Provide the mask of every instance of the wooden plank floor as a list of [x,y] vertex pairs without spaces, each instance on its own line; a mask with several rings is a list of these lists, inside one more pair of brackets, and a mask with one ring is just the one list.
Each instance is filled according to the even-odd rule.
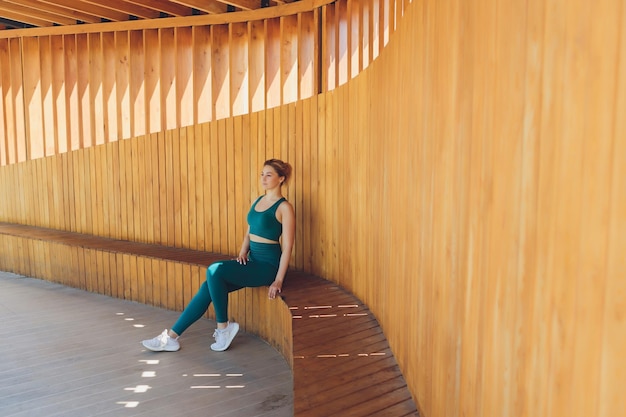
[[140,340],[154,336],[173,323],[178,313],[87,292],[36,279],[0,272],[0,336],[4,342],[0,346],[0,415],[5,417],[40,416],[173,416],[284,417],[293,415],[293,384],[291,371],[281,355],[261,339],[245,333],[239,334],[228,351],[219,353],[210,351],[209,346],[215,323],[204,319],[193,325],[181,339],[182,350],[176,353],[157,353],[146,351],[140,344]]

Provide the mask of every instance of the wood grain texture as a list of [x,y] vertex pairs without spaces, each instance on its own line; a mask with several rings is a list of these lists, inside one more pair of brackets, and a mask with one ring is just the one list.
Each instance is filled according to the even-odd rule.
[[[3,114],[0,181],[4,198],[0,203],[0,220],[133,240],[234,254],[241,242],[246,207],[260,192],[256,176],[264,160],[276,156],[292,162],[296,174],[286,193],[296,209],[298,232],[292,266],[337,282],[361,298],[378,318],[412,393],[424,415],[622,415],[626,406],[619,384],[625,377],[623,280],[624,225],[624,142],[626,10],[618,0],[606,0],[592,7],[584,2],[483,0],[471,6],[459,1],[392,2],[373,1],[326,4],[317,12],[320,94],[280,104],[282,97],[293,97],[280,91],[281,67],[290,81],[292,60],[278,56],[284,49],[300,59],[312,54],[281,46],[282,34],[301,35],[311,20],[302,13],[296,22],[278,17],[247,24],[250,114],[216,120],[214,58],[222,56],[209,41],[219,29],[198,26],[193,28],[195,126],[165,130],[155,103],[161,103],[160,27],[116,32],[116,53],[131,50],[127,79],[121,74],[120,114],[130,113],[129,139],[84,149],[84,112],[95,105],[84,101],[85,75],[79,61],[86,35],[45,33],[55,48],[39,57],[65,76],[65,83],[53,82],[57,115],[56,152],[43,163],[27,159],[23,124],[24,110],[22,38],[0,40],[0,63]],[[162,265],[151,261],[151,289],[144,289],[155,305],[168,305]],[[125,296],[123,259],[111,258],[111,293]],[[17,241],[2,246],[3,263],[11,257],[24,242]],[[16,255],[14,262],[24,268],[35,268],[24,255]],[[351,11],[379,17],[369,30],[364,14],[353,17]],[[373,56],[349,57],[341,54],[368,49]],[[107,211],[97,203],[99,196],[110,198]],[[196,210],[196,234],[187,229]],[[369,49],[360,36],[379,40]],[[79,266],[92,260],[70,254]],[[77,285],[85,285],[85,276],[77,276]],[[355,65],[364,67],[351,79]],[[261,70],[269,56],[273,64]],[[238,65],[246,54],[236,53]],[[194,149],[193,176],[190,149]]]

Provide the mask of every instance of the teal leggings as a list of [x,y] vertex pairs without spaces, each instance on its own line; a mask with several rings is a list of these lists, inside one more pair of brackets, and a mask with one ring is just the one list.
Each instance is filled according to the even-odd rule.
[[228,293],[247,287],[269,286],[275,279],[281,252],[279,244],[266,244],[250,242],[250,260],[244,265],[239,263],[235,260],[222,261],[211,264],[207,269],[206,280],[201,286],[199,290],[177,320],[172,329],[179,336],[192,324],[204,315],[213,301],[217,323],[224,323],[228,321]]

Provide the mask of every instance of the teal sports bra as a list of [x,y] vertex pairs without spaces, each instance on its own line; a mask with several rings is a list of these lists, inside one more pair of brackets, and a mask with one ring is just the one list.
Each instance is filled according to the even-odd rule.
[[253,204],[247,216],[247,220],[250,228],[250,233],[273,241],[278,241],[282,233],[282,225],[276,218],[276,210],[281,203],[286,200],[284,197],[280,199],[267,209],[260,212],[254,209],[263,196],[260,196]]

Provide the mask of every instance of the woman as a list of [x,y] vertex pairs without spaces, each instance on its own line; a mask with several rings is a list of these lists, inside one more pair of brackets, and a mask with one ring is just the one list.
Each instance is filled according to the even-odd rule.
[[228,321],[228,293],[246,287],[269,286],[268,297],[273,300],[281,291],[291,256],[295,234],[295,216],[293,206],[283,197],[281,189],[287,182],[291,174],[292,168],[288,163],[275,159],[271,159],[265,162],[261,175],[261,183],[266,192],[254,202],[247,216],[249,227],[244,237],[240,252],[235,260],[216,262],[208,267],[206,280],[172,328],[153,338],[142,342],[143,346],[152,351],[177,351],[181,348],[178,339],[186,329],[204,315],[212,301],[214,305],[217,327],[214,336],[216,341],[210,346],[213,351],[224,351],[229,347],[239,329],[239,324]]

